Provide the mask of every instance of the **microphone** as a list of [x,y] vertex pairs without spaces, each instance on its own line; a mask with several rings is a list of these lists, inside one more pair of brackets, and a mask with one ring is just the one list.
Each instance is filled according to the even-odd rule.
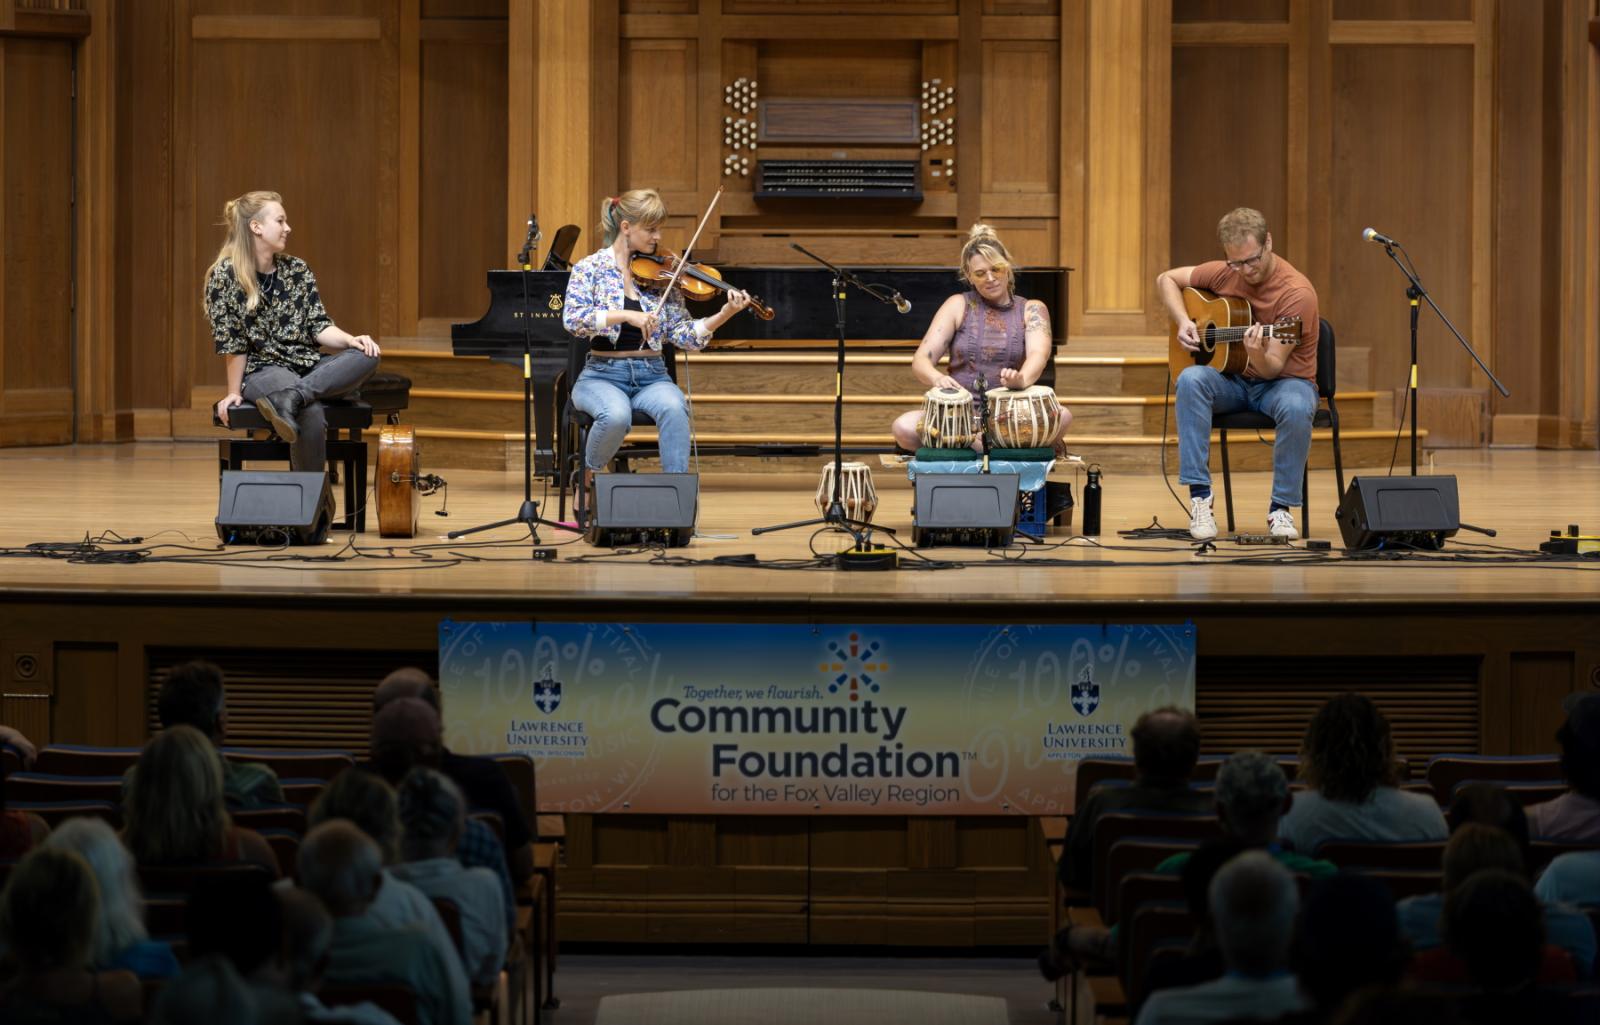
[[912,308],[912,304],[901,295],[898,291],[893,291],[892,296],[893,304],[898,313],[903,315],[909,313]]
[[1393,239],[1378,232],[1373,227],[1367,227],[1362,233],[1363,240],[1383,245],[1387,247],[1398,247],[1400,244]]
[[529,264],[530,253],[536,239],[538,229],[535,214],[530,214],[528,221],[528,229],[522,246],[517,255],[517,262],[525,267]]

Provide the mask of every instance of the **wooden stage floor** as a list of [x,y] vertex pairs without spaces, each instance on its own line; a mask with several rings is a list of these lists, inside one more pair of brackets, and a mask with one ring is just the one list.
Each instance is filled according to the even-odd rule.
[[[68,543],[109,534],[144,538],[144,545],[101,544],[106,552],[148,549],[138,564],[93,564],[16,556],[0,562],[0,595],[15,600],[92,594],[198,596],[250,592],[258,599],[305,594],[494,604],[499,598],[526,606],[558,601],[564,609],[666,607],[685,600],[783,616],[829,607],[844,615],[893,615],[896,604],[925,605],[955,600],[1027,618],[1031,609],[1051,608],[1050,617],[1085,614],[1084,605],[1133,605],[1171,613],[1203,603],[1563,603],[1570,610],[1597,602],[1600,561],[1551,562],[1516,556],[1570,523],[1600,534],[1600,455],[1590,452],[1461,450],[1438,452],[1433,469],[1459,477],[1462,517],[1500,531],[1495,540],[1463,532],[1440,553],[1389,561],[1346,559],[1339,550],[1330,471],[1312,474],[1312,536],[1335,541],[1332,554],[1225,544],[1202,556],[1182,542],[1125,540],[1116,531],[1150,526],[1186,527],[1186,515],[1157,475],[1108,477],[1102,535],[1095,541],[1053,532],[1043,544],[1018,545],[1002,553],[950,548],[903,554],[900,571],[864,574],[804,567],[813,550],[827,554],[845,546],[845,535],[803,529],[752,537],[751,527],[810,517],[814,476],[712,473],[703,476],[699,537],[657,565],[651,553],[615,554],[557,530],[542,529],[542,543],[559,551],[556,562],[533,562],[525,532],[512,527],[469,541],[447,542],[442,533],[514,514],[521,498],[521,476],[497,472],[434,469],[449,480],[449,518],[437,518],[438,497],[424,498],[420,537],[411,541],[380,540],[373,515],[363,536],[337,535],[318,550],[216,552],[217,463],[210,444],[141,444],[0,450],[6,497],[0,513],[0,544],[11,557],[36,542]],[[873,467],[881,498],[877,519],[909,545],[911,493],[899,471]],[[1235,477],[1235,499],[1244,530],[1264,531],[1267,474],[1243,472]],[[788,562],[785,569],[713,564],[715,558],[744,555]],[[556,495],[535,495],[553,517]]]

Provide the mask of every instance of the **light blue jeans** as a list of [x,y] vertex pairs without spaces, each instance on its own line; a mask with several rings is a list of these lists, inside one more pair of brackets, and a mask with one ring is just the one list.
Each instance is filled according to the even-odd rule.
[[1248,380],[1235,375],[1225,375],[1212,368],[1197,365],[1185,368],[1179,376],[1176,391],[1176,418],[1179,437],[1180,484],[1210,486],[1209,445],[1213,415],[1250,410],[1265,414],[1275,421],[1272,504],[1290,507],[1302,504],[1305,466],[1311,442],[1312,422],[1319,399],[1313,382],[1300,378],[1285,377],[1272,380]]
[[586,469],[604,471],[622,444],[630,428],[634,409],[643,412],[657,424],[662,471],[677,474],[688,470],[689,422],[684,395],[667,373],[661,358],[614,358],[590,356],[573,387],[571,396],[574,406],[595,419],[588,433],[584,456]]

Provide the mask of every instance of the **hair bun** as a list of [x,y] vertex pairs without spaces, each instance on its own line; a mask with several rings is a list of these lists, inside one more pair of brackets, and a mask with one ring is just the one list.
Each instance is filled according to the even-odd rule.
[[999,238],[993,227],[988,224],[979,222],[974,224],[969,231],[969,240],[973,241],[986,238],[991,239]]

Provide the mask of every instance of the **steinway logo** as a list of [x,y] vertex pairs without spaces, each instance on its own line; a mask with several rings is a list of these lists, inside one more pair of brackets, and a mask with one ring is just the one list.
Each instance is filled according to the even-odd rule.
[[[564,305],[563,295],[559,293],[550,293],[547,300],[547,307],[550,312],[538,311],[530,311],[526,314],[530,319],[551,320],[558,319],[558,315]],[[520,319],[526,316],[523,311],[513,310],[513,319]]]

